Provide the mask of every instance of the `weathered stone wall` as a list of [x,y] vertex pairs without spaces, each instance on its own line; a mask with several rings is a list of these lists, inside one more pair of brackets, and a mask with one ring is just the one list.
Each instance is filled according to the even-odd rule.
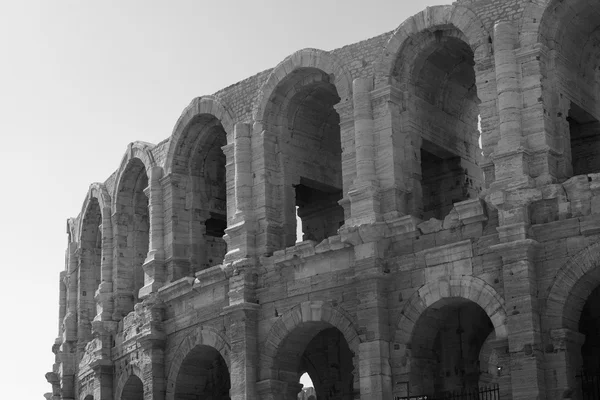
[[598,316],[595,302],[600,284],[600,153],[596,136],[600,110],[600,5],[590,0],[461,0],[450,6],[431,7],[401,23],[397,30],[329,52],[313,49],[298,50],[276,66],[211,95],[194,98],[174,126],[171,136],[157,145],[141,142],[130,143],[117,171],[104,182],[91,185],[78,218],[68,219],[66,265],[60,276],[59,334],[53,347],[57,360],[47,378],[54,388],[48,399],[177,399],[197,397],[244,399],[296,399],[301,392],[300,375],[309,373],[317,399],[390,399],[395,396],[439,394],[497,384],[502,399],[581,398],[583,389],[575,375],[579,370],[595,374]]

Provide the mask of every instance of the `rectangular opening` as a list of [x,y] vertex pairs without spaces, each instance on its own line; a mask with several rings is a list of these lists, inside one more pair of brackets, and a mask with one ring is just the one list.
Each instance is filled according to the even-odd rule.
[[442,220],[451,210],[454,203],[468,199],[469,194],[467,188],[469,184],[468,179],[461,165],[461,158],[446,150],[430,142],[424,140],[421,149],[421,184],[423,204],[423,219],[427,220],[431,218],[436,218]]
[[227,251],[227,246],[225,241],[223,238],[227,224],[226,215],[210,212],[210,218],[205,221],[205,237],[204,235],[205,242],[207,267],[212,267],[210,266],[221,264]]
[[567,119],[569,125],[571,153],[571,161],[573,172],[573,176],[578,175],[600,172],[600,123],[591,115],[574,103],[571,103],[571,107]]
[[297,215],[298,216],[297,223],[301,223],[301,230],[297,228],[297,235],[302,234],[302,237],[297,237],[297,241],[308,240],[312,240],[320,242],[330,236],[337,234],[337,231],[344,221],[344,212],[342,207],[337,203],[342,197],[342,190],[319,182],[304,178],[300,178],[300,184],[294,185],[295,191]]

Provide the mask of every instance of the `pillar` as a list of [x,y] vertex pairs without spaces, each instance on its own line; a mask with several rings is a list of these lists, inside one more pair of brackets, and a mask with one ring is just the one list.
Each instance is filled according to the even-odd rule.
[[[543,349],[540,325],[540,313],[537,295],[537,284],[536,269],[534,261],[538,243],[530,239],[519,239],[515,240],[513,235],[514,227],[509,225],[498,228],[500,239],[503,243],[490,247],[502,256],[503,266],[504,296],[508,313],[507,322],[507,327],[510,334],[508,338],[508,346],[511,365],[511,376],[512,396],[513,400],[540,398],[546,398],[545,385]],[[526,230],[526,224],[519,224],[517,232]]]
[[339,128],[340,126],[340,136],[342,151],[342,167],[343,197],[337,202],[344,209],[344,218],[345,224],[351,220],[351,201],[348,194],[356,176],[355,130],[353,104],[353,100],[347,99],[346,101],[333,105],[340,119]]
[[251,169],[253,176],[252,194],[255,222],[257,227],[256,234],[256,255],[268,254],[285,247],[285,240],[281,216],[283,201],[281,197],[283,192],[283,175],[276,152],[276,136],[265,126],[259,122],[254,122],[251,144],[252,158]]
[[230,394],[231,400],[257,399],[256,386],[257,376],[257,369],[259,362],[257,337],[258,335],[258,313],[260,305],[245,302],[227,307],[224,311],[229,327],[228,334],[231,347],[230,360],[230,379],[231,385]]
[[494,26],[494,55],[496,75],[497,99],[499,118],[500,138],[495,152],[492,156],[495,166],[495,181],[493,186],[505,186],[509,184],[513,187],[531,184],[529,173],[529,154],[526,142],[522,132],[521,115],[523,104],[520,86],[519,71],[515,50],[517,39],[517,31],[510,21],[499,21]]
[[143,265],[144,273],[144,287],[139,290],[139,299],[145,299],[152,293],[156,292],[165,282],[164,259],[164,238],[163,203],[162,188],[160,180],[162,177],[162,167],[154,167],[150,170],[149,185],[144,191],[149,200],[149,217],[150,223],[149,242],[149,249],[146,260]]
[[287,383],[282,381],[271,379],[267,379],[256,383],[258,399],[265,400],[287,400],[285,396],[286,391],[287,387]]
[[185,176],[171,172],[170,174],[160,179],[160,183],[162,190],[164,205],[163,215],[164,243],[164,260],[165,282],[173,282],[182,278],[190,275],[190,256],[187,252],[190,246],[188,242],[191,234],[189,230],[191,206],[187,201],[186,190],[188,180]]
[[392,220],[407,214],[407,189],[411,175],[408,171],[412,165],[409,161],[413,158],[412,144],[403,123],[408,114],[403,106],[404,95],[400,90],[389,85],[371,92],[374,123],[374,136],[378,138],[377,144],[374,148],[377,155],[374,159],[377,176],[380,187],[380,209],[384,220]]
[[358,369],[361,397],[375,400],[380,399],[388,400],[392,398],[392,376],[390,358],[390,328],[389,313],[387,305],[387,282],[388,276],[384,271],[382,259],[383,251],[380,247],[382,236],[376,238],[371,242],[355,246],[355,263],[356,275],[362,277],[356,288],[358,304],[356,310],[359,328],[365,338],[359,346],[359,362]]
[[97,314],[94,318],[95,321],[108,321],[112,320],[113,306],[112,297],[113,299],[113,239],[111,215],[111,211],[110,207],[106,207],[101,210],[102,222],[100,227],[102,234],[101,261],[101,282],[95,295],[95,299],[97,304]]
[[356,78],[353,82],[354,125],[356,157],[356,176],[348,194],[351,202],[351,225],[359,225],[381,221],[379,193],[379,184],[375,170],[375,156],[373,136],[374,128],[373,111],[371,101],[371,92],[373,88],[373,78]]
[[138,340],[143,350],[146,361],[143,366],[143,377],[140,377],[144,383],[144,400],[164,400],[166,391],[165,366],[165,356],[164,351],[166,343],[166,337],[165,328],[163,325],[165,305],[156,299],[155,295],[150,295],[143,303],[144,323],[141,327]]
[[237,123],[234,127],[234,141],[223,148],[227,159],[228,201],[228,226],[224,237],[228,246],[228,251],[225,257],[225,263],[231,262],[253,256],[255,252],[255,227],[252,209],[253,204],[252,189],[253,182],[252,163],[252,152],[251,139],[252,129],[251,125],[244,123]]

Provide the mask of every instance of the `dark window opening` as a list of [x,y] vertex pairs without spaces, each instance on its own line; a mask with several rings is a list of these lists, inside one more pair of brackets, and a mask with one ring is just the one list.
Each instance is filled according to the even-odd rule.
[[436,218],[442,220],[451,210],[454,203],[466,200],[472,197],[477,192],[473,178],[469,176],[468,171],[462,167],[460,157],[429,142],[424,141],[421,150],[421,183],[423,203],[423,219],[427,220],[431,218]]
[[331,186],[327,185],[305,178],[300,178],[300,184],[294,186],[295,190],[297,213],[302,226],[302,240],[312,240],[319,242],[327,238],[336,234],[339,228],[344,223],[344,212],[342,207],[337,203],[342,197],[342,190]]
[[227,224],[225,215],[216,214],[211,212],[211,218],[205,221],[206,231],[206,235],[208,236],[221,238],[225,235],[225,231]]
[[600,123],[592,116],[580,107],[571,102],[571,106],[567,120],[569,124],[572,167],[573,171],[573,176],[587,174],[596,172],[600,172]]

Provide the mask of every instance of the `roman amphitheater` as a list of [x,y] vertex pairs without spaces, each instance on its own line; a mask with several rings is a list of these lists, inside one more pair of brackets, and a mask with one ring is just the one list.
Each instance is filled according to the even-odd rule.
[[47,400],[189,400],[296,399],[301,391],[300,376],[309,374],[318,400],[437,398],[568,399],[599,398],[600,354],[600,2],[596,0],[460,0],[452,5],[429,8],[403,22],[394,31],[331,51],[303,48],[274,67],[215,93],[193,99],[163,143],[134,142],[128,146],[116,171],[102,183],[91,183],[78,217],[67,220],[66,266],[59,279],[58,336],[52,348],[56,361],[46,378],[53,388]]

